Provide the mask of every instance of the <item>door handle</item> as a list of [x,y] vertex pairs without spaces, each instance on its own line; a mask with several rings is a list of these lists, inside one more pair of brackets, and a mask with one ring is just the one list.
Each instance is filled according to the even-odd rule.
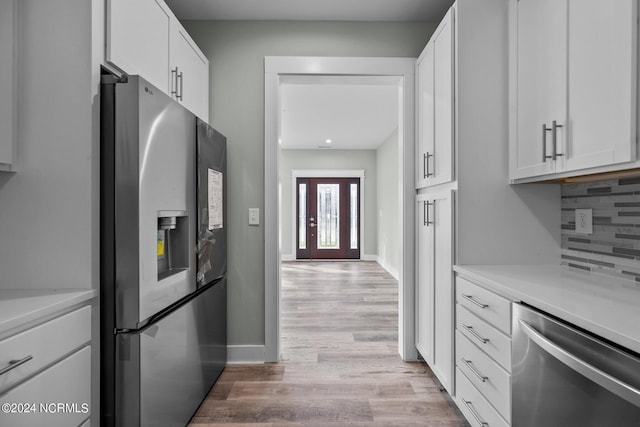
[[476,332],[472,326],[464,324],[462,324],[463,328],[468,331],[471,335],[479,341],[485,344],[490,341],[487,337],[486,339]]
[[555,161],[557,157],[560,157],[564,155],[561,153],[557,153],[557,129],[563,127],[562,125],[558,125],[556,120],[555,119],[552,123],[552,148],[553,150],[552,155],[552,159]]
[[[542,127],[542,143],[543,147],[542,154],[542,158],[543,164],[548,159],[553,158],[553,156],[547,156],[547,135],[546,137],[547,132],[552,131],[552,128],[548,128],[543,122]],[[554,150],[555,152],[555,147]]]
[[461,358],[462,361],[480,381],[485,382],[488,380],[488,377],[481,374],[475,367],[472,363],[473,362],[464,358]]
[[19,360],[10,360],[7,366],[0,370],[0,375],[2,375],[33,359],[33,355],[29,355],[24,358]]
[[172,79],[172,86],[171,95],[172,95],[177,99],[179,99],[178,90],[178,68],[176,65],[175,69],[171,69]]
[[475,305],[481,308],[481,309],[485,309],[489,307],[489,305],[487,304],[482,303],[477,300],[471,295],[462,294],[462,297],[469,301]]
[[546,352],[570,368],[614,394],[636,406],[640,406],[640,390],[616,378],[583,360],[547,338],[525,321],[519,319],[519,324],[523,332],[528,338],[539,346]]
[[426,152],[423,156],[423,178],[427,178],[434,175],[434,173],[431,173],[429,169],[429,159],[433,157],[433,155],[428,152]]
[[425,214],[425,218],[424,225],[428,226],[430,225],[434,225],[435,221],[430,219],[429,211],[429,207],[434,206],[435,208],[435,199],[433,202],[425,201],[424,204]]
[[488,427],[489,425],[488,423],[483,420],[472,405],[472,402],[464,399],[462,399],[465,405],[471,413],[472,415],[480,425],[482,427]]

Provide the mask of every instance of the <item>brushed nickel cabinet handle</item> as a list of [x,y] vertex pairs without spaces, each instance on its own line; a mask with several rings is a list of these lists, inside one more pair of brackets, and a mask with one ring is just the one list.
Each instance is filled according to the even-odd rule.
[[0,370],[0,375],[2,375],[33,359],[33,355],[29,355],[22,359],[18,360],[10,360],[7,366]]
[[176,96],[178,100],[183,101],[183,72],[179,72],[178,74],[179,84],[179,95]]
[[472,363],[472,361],[462,358],[461,360],[463,361],[475,376],[483,382],[486,382],[488,379],[488,377],[481,374],[475,367]]
[[482,419],[473,406],[471,401],[469,401],[462,399],[465,405],[472,415],[480,425],[482,427],[489,427],[489,424],[483,420]]
[[176,65],[175,69],[171,69],[172,79],[172,86],[171,95],[172,95],[177,99],[179,99],[178,90],[178,68]]
[[469,325],[463,324],[462,326],[475,338],[479,341],[485,344],[490,341],[488,338],[485,338],[480,335],[475,331],[473,327]]
[[462,297],[479,307],[483,309],[485,309],[489,307],[489,305],[487,304],[482,303],[473,298],[473,296],[472,295],[468,295],[462,294]]
[[552,128],[548,128],[543,122],[542,127],[542,146],[543,144],[542,159],[543,163],[547,161],[547,159],[549,159],[553,157],[554,156],[547,156],[547,132],[552,131]]
[[430,218],[429,211],[429,207],[434,206],[435,208],[435,200],[432,202],[426,201],[425,203],[425,207],[426,211],[425,218],[426,219],[425,224],[427,226],[431,225],[435,225],[435,220],[431,220]]
[[557,129],[563,127],[562,125],[558,125],[556,120],[555,119],[552,123],[552,150],[553,148],[552,157],[553,160],[556,160],[557,157],[560,157],[564,155],[561,153],[557,153]]
[[424,167],[424,178],[427,178],[431,176],[434,176],[434,173],[430,172],[429,163],[429,159],[434,157],[433,156],[433,155],[428,152],[424,155],[423,161],[425,166]]

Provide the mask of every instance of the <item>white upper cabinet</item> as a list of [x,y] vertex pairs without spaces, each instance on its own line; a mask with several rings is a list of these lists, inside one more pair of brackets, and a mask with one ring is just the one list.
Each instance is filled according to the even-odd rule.
[[16,113],[16,85],[15,41],[16,25],[16,0],[0,1],[0,58],[3,58],[0,62],[0,171],[15,171],[16,165]]
[[169,94],[170,86],[169,36],[172,13],[162,0],[107,0],[107,34],[106,61],[128,74],[136,74],[141,76],[164,92]]
[[178,101],[203,120],[208,121],[208,77],[209,62],[163,0],[107,0],[107,35],[106,62],[128,74],[138,74]]
[[453,181],[454,109],[454,80],[453,76],[454,44],[454,33],[453,10],[451,8],[434,33],[432,37],[417,61],[416,72],[418,80],[417,85],[417,138],[416,169],[416,187],[420,188]]
[[511,0],[511,84],[510,179],[514,180],[539,176],[547,179],[550,175],[578,171],[575,175],[589,173],[589,168],[612,165],[635,160],[636,134],[636,31],[637,3],[633,0],[610,2],[598,0]]
[[175,20],[172,26],[170,45],[170,67],[172,76],[171,81],[171,93],[174,98],[180,101],[191,111],[208,123],[208,111],[209,65],[208,60],[196,45],[181,24]]

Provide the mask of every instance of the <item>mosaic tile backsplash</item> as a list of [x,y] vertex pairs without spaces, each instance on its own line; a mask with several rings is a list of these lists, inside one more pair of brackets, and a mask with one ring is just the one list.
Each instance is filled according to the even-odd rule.
[[[562,198],[562,264],[574,268],[602,273],[640,282],[640,178],[601,181],[589,183],[563,185],[561,190]],[[575,230],[575,209],[593,209],[593,234],[578,234]]]

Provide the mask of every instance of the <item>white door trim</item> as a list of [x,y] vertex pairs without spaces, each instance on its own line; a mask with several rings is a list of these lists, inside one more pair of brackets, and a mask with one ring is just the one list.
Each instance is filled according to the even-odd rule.
[[360,178],[360,236],[360,259],[365,259],[364,248],[365,235],[364,231],[365,217],[365,170],[292,170],[292,198],[291,208],[292,212],[291,221],[291,243],[292,253],[290,256],[292,260],[296,260],[297,246],[297,202],[297,178]]
[[288,75],[344,75],[367,76],[399,76],[400,107],[399,144],[399,168],[402,178],[398,185],[401,203],[401,220],[397,228],[402,241],[400,257],[399,286],[399,352],[404,361],[417,359],[414,336],[414,211],[415,184],[414,173],[414,124],[415,58],[313,57],[265,57],[265,126],[264,157],[265,179],[264,184],[265,278],[265,362],[277,362],[280,354],[279,314],[281,249],[279,242],[280,233],[279,212],[279,194],[281,190],[279,174],[279,148],[278,139],[280,131],[279,114],[279,86],[281,77]]

